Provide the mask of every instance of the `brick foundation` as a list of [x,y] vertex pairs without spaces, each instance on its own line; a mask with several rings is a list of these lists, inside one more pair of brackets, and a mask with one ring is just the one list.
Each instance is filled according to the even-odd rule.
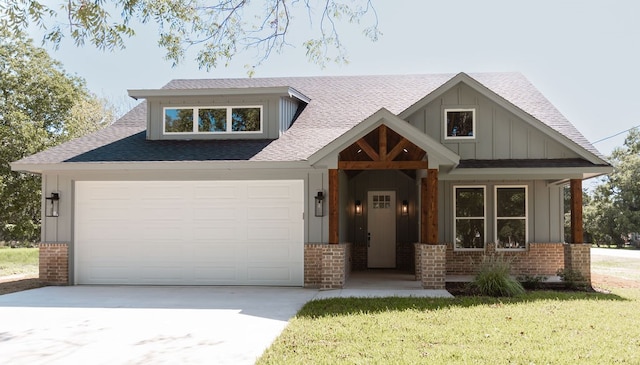
[[564,268],[567,270],[571,270],[581,273],[585,280],[585,284],[591,285],[591,261],[590,254],[591,246],[587,244],[564,244]]
[[306,243],[304,249],[304,286],[309,288],[332,289],[338,289],[343,287],[351,271],[351,244],[348,243],[340,244]]
[[439,244],[435,245],[419,243],[414,244],[415,249],[416,279],[420,281],[424,289],[445,289],[446,277],[446,245]]
[[39,279],[44,283],[58,285],[69,285],[68,247],[68,243],[39,243]]
[[555,276],[558,270],[565,267],[565,244],[561,243],[529,243],[527,249],[522,251],[495,251],[495,245],[487,244],[485,250],[481,251],[454,251],[453,244],[447,244],[446,261],[447,271],[447,275],[474,275],[477,273],[485,255],[499,254],[504,256],[511,264],[511,275],[518,275],[543,276]]

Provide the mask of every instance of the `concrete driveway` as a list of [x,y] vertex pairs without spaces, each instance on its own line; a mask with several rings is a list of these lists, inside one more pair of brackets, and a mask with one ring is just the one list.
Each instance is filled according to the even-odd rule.
[[282,331],[291,317],[308,301],[316,297],[317,290],[296,288],[256,287],[181,287],[72,286],[68,287],[48,287],[0,296],[0,363],[12,364],[252,364]]

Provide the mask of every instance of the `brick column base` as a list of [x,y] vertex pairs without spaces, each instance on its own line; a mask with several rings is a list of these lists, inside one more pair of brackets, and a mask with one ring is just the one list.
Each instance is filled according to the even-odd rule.
[[309,288],[332,289],[338,289],[343,288],[345,283],[348,278],[351,271],[351,243],[336,244],[314,243],[306,243],[304,249],[304,286]]
[[422,287],[425,289],[445,289],[446,281],[446,245],[442,244],[433,245],[431,244],[416,243],[415,246],[416,280],[421,281]]
[[584,277],[586,285],[591,285],[591,263],[590,254],[591,246],[588,244],[564,244],[564,266],[565,270],[569,270],[580,273]]
[[68,243],[39,243],[39,278],[41,282],[54,285],[69,285],[68,247]]

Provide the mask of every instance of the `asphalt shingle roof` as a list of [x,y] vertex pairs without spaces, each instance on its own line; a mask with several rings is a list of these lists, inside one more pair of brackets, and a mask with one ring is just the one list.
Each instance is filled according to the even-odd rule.
[[[220,160],[287,161],[305,160],[311,155],[380,109],[384,107],[396,115],[400,113],[454,77],[454,74],[429,74],[421,75],[258,78],[173,80],[162,88],[167,89],[245,88],[256,87],[292,87],[312,100],[290,128],[279,139],[250,141],[233,140],[149,141],[145,140],[146,118],[146,103],[141,103],[108,128],[25,158],[18,162],[25,164],[44,164],[66,162],[145,161],[197,161]],[[586,139],[525,77],[518,73],[482,73],[468,75],[509,102],[602,159],[600,154]]]

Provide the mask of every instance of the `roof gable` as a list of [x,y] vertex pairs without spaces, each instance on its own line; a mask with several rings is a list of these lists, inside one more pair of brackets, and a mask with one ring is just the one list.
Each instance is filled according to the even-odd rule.
[[586,139],[552,104],[519,73],[495,74],[474,74],[473,77],[461,72],[402,112],[397,115],[404,119],[434,101],[459,84],[463,83],[490,100],[528,123],[533,127],[592,163],[597,164],[607,163],[603,157]]
[[385,108],[382,108],[351,129],[346,132],[309,157],[309,161],[311,165],[326,165],[333,169],[337,167],[338,159],[334,157],[343,150],[382,125],[386,126],[426,152],[429,163],[429,166],[437,167],[441,165],[457,165],[460,157],[442,145],[437,141],[398,117]]

